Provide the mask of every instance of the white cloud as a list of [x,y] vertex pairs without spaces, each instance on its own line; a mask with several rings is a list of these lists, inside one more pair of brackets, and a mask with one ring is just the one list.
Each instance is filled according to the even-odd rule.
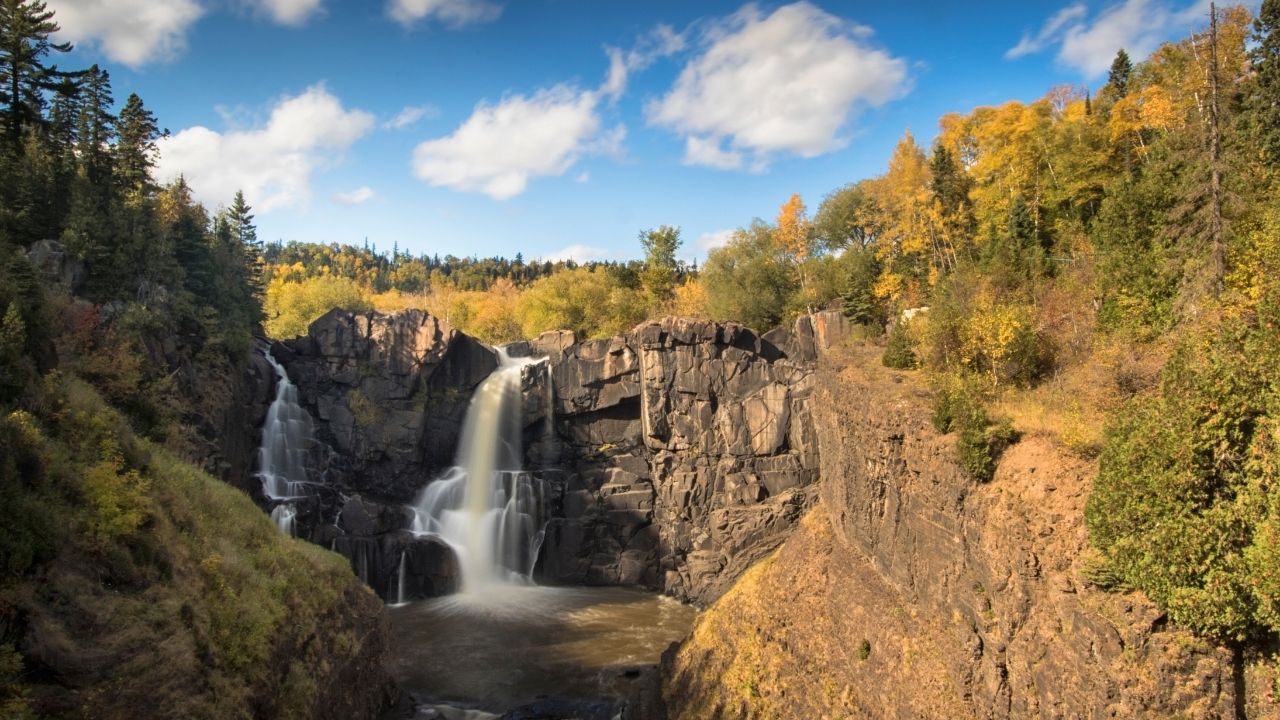
[[331,158],[344,150],[374,127],[374,116],[361,110],[348,110],[322,85],[314,85],[299,95],[284,98],[273,107],[266,123],[262,127],[219,132],[200,126],[185,129],[158,142],[160,154],[156,176],[164,182],[183,174],[190,183],[198,199],[210,206],[228,202],[237,189],[242,189],[257,211],[263,214],[273,209],[301,205],[309,200],[311,175]]
[[702,233],[695,242],[695,246],[699,252],[705,254],[712,250],[726,245],[733,237],[735,230],[728,229]]
[[343,205],[359,205],[369,201],[376,197],[376,193],[369,186],[363,186],[351,191],[336,193],[330,197],[333,202]]
[[744,164],[742,152],[735,150],[723,150],[721,138],[706,138],[695,136],[690,136],[686,138],[685,164],[706,166],[718,169],[727,170],[740,169]]
[[763,169],[774,156],[783,153],[811,157],[845,146],[847,139],[840,134],[859,106],[878,106],[902,96],[910,89],[906,62],[868,44],[870,29],[837,18],[808,3],[802,2],[779,8],[767,17],[754,5],[748,5],[730,17],[711,25],[702,35],[703,52],[686,65],[668,94],[647,106],[649,123],[672,129],[686,138],[686,163],[718,167]]
[[1033,36],[1028,33],[1024,34],[1018,45],[1008,50],[1005,54],[1006,59],[1012,59],[1039,52],[1048,44],[1053,42],[1063,28],[1069,24],[1077,23],[1087,15],[1087,7],[1080,2],[1063,8],[1049,18],[1037,34]]
[[458,28],[468,25],[487,22],[495,20],[501,15],[502,6],[488,0],[388,0],[387,13],[394,20],[407,27],[411,26],[420,20],[437,21],[449,27]]
[[588,183],[590,180],[590,175],[589,171],[583,171],[575,178],[575,182],[582,184]]
[[58,39],[98,48],[108,59],[136,68],[153,61],[172,59],[186,49],[188,29],[204,14],[204,10],[196,0],[88,0],[50,0],[48,4],[61,28]]
[[558,250],[542,259],[553,262],[572,260],[579,263],[604,260],[612,256],[611,250],[580,244],[574,244]]
[[1020,42],[1004,54],[1009,59],[1041,51],[1053,45],[1058,45],[1057,62],[1079,71],[1088,78],[1097,78],[1106,73],[1117,51],[1122,48],[1136,62],[1145,58],[1164,41],[1190,32],[1194,27],[1207,24],[1209,0],[1196,0],[1180,8],[1159,0],[1126,0],[1120,3],[1108,6],[1090,20],[1082,4],[1071,5],[1054,14],[1035,36],[1024,35]]
[[486,194],[497,200],[506,200],[523,193],[533,177],[562,175],[585,155],[615,155],[620,153],[626,129],[621,124],[605,131],[599,110],[602,99],[611,99],[625,87],[625,70],[620,71],[614,59],[619,54],[612,51],[609,75],[599,90],[585,90],[562,84],[527,95],[511,95],[495,104],[480,102],[469,117],[448,136],[422,142],[414,150],[412,162],[415,175],[430,185]]
[[299,26],[304,24],[322,9],[323,0],[248,0],[248,4],[279,24],[293,26]]
[[392,130],[398,130],[405,129],[414,125],[421,120],[438,117],[440,113],[439,108],[431,105],[423,106],[406,106],[394,116],[383,123],[382,128]]

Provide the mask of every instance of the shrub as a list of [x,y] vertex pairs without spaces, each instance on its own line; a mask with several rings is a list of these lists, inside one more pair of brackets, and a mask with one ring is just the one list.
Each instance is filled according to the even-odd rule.
[[1243,640],[1280,630],[1280,429],[1280,390],[1275,370],[1280,363],[1280,322],[1249,320],[1230,320],[1222,330],[1188,337],[1166,365],[1158,392],[1133,398],[1118,411],[1106,429],[1099,474],[1084,514],[1091,538],[1122,583],[1140,589],[1167,611],[1172,621],[1223,640]]
[[887,367],[897,369],[911,369],[917,367],[918,363],[913,335],[910,328],[910,323],[900,321],[894,325],[888,336],[885,351],[882,357],[882,363]]
[[869,657],[872,649],[869,640],[864,638],[859,644],[858,653],[859,660],[866,661]]
[[1003,450],[1016,439],[1016,433],[1007,417],[993,422],[986,412],[986,394],[979,379],[971,375],[945,375],[935,381],[935,401],[931,422],[939,432],[957,431],[957,451],[959,463],[975,479],[986,483],[993,477],[996,461]]

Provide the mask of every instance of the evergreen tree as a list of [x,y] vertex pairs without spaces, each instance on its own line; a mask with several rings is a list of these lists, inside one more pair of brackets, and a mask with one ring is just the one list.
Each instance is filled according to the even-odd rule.
[[1121,98],[1128,94],[1130,80],[1133,68],[1131,60],[1124,49],[1119,49],[1110,67],[1108,77],[1108,85],[1114,90],[1116,98]]
[[1280,164],[1280,0],[1263,0],[1254,25],[1256,46],[1251,53],[1255,75],[1256,90],[1253,102],[1260,142],[1264,156],[1273,166]]
[[105,194],[111,175],[111,146],[115,138],[115,119],[110,111],[114,103],[109,74],[95,64],[83,75],[82,98],[77,133],[80,159],[91,183]]
[[4,104],[6,132],[11,149],[16,149],[20,143],[25,127],[39,125],[43,122],[44,94],[56,87],[61,76],[56,67],[43,65],[44,57],[51,51],[65,53],[71,50],[70,43],[55,43],[49,38],[60,29],[43,0],[0,0],[0,104]]
[[151,175],[157,154],[156,141],[162,134],[158,127],[155,117],[145,106],[138,94],[130,94],[120,114],[118,122],[118,139],[114,152],[114,174],[117,186],[126,198],[135,198],[149,195],[154,189]]

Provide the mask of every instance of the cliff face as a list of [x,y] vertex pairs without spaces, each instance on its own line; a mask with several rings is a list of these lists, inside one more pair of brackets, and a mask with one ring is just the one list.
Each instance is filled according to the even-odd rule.
[[705,602],[717,597],[753,562],[777,546],[813,498],[805,489],[817,476],[817,455],[810,408],[814,356],[811,325],[804,323],[796,332],[760,336],[740,325],[672,318],[641,325],[622,337],[571,344],[559,333],[532,342],[533,350],[551,357],[559,453],[560,501],[543,550],[542,571],[558,582],[647,585],[684,599]]
[[389,315],[378,313],[358,314],[335,309],[313,323],[307,336],[277,344],[273,350],[302,395],[302,401],[319,422],[320,440],[336,452],[331,480],[340,483],[348,490],[403,504],[410,501],[425,479],[452,463],[463,416],[474,388],[498,365],[493,351],[433,316],[415,309]]
[[[814,497],[803,489],[817,477],[818,461],[809,404],[815,359],[814,328],[806,319],[794,331],[761,335],[736,324],[670,319],[645,324],[620,337],[578,343],[571,333],[550,333],[511,352],[548,358],[526,368],[524,381],[526,466],[546,481],[551,514],[538,572],[554,582],[643,585],[698,602],[713,600],[752,562],[775,548]],[[462,421],[474,389],[496,365],[495,352],[421,311],[360,315],[335,310],[313,323],[307,336],[272,347],[317,423],[317,470],[324,487],[298,510],[302,536],[346,554],[360,576],[385,597],[393,591],[403,552],[410,569],[409,598],[452,590],[457,577],[449,554],[429,540],[412,538],[403,506],[453,461]]]
[[929,423],[929,398],[910,376],[887,371],[869,353],[822,366],[812,402],[821,453],[820,503],[776,555],[757,566],[700,620],[693,636],[670,660],[667,693],[674,717],[842,717],[1234,717],[1239,687],[1229,652],[1167,627],[1159,609],[1140,595],[1103,593],[1084,578],[1086,536],[1081,513],[1096,468],[1063,455],[1043,440],[1027,439],[1005,452],[992,483],[977,485],[955,464],[953,438],[936,434]]

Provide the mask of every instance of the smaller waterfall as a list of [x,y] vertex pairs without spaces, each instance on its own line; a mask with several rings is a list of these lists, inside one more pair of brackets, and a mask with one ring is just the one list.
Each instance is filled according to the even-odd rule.
[[470,403],[463,426],[456,466],[426,486],[412,509],[412,529],[415,533],[438,536],[453,548],[459,559],[463,594],[478,594],[500,586],[529,584],[543,538],[546,505],[541,482],[522,469],[523,398],[521,385],[524,367],[538,361],[530,359],[512,359],[500,347],[498,368],[479,385]]
[[295,501],[307,497],[311,483],[309,479],[308,461],[313,435],[312,418],[299,403],[297,388],[291,383],[285,370],[268,351],[265,355],[277,378],[276,395],[267,412],[259,455],[259,476],[262,481],[264,496],[277,503],[270,513],[281,531],[291,535],[295,534],[297,510]]

